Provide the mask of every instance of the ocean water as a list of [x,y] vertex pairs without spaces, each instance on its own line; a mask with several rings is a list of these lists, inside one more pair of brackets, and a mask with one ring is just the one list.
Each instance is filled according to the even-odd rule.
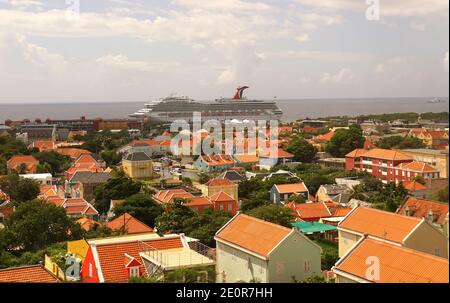
[[[420,113],[429,112],[444,112],[449,110],[449,98],[440,98],[444,101],[440,103],[427,103],[433,98],[390,98],[372,99],[368,98],[366,99],[317,99],[277,100],[277,104],[284,112],[283,120],[288,121],[307,118],[316,118],[330,116],[341,116],[345,115],[352,116],[364,114],[374,114],[404,112],[416,112]],[[8,119],[17,120],[27,118],[33,120],[37,118],[44,120],[48,118],[55,119],[62,119],[79,118],[84,115],[87,118],[126,118],[128,114],[135,112],[143,107],[144,102],[125,102],[119,103],[104,102],[100,103],[77,103],[43,104],[0,104],[0,124]]]

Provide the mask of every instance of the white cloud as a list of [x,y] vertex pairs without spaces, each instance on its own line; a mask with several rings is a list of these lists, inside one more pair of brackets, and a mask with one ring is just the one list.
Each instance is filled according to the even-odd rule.
[[103,66],[117,69],[126,70],[145,72],[149,72],[153,71],[164,70],[170,67],[175,67],[180,65],[174,62],[173,63],[155,62],[150,62],[134,60],[131,60],[126,56],[122,54],[114,55],[109,54],[96,59],[96,62]]
[[377,66],[376,64],[375,70],[374,68],[375,73],[380,73],[384,72],[385,68],[383,64],[378,64]]
[[302,43],[306,42],[310,40],[310,36],[307,34],[303,34],[298,36],[294,39],[297,41],[301,43]]
[[[410,16],[421,16],[439,13],[443,13],[448,12],[449,3],[448,0],[411,0],[407,1],[401,0],[390,0],[386,1],[380,0],[380,9],[381,17],[386,16],[401,16],[405,17]],[[346,10],[364,13],[369,6],[366,1],[360,0],[314,0],[295,0],[299,3],[308,7],[313,7],[321,9],[337,11],[340,10]]]
[[44,5],[45,4],[41,1],[35,0],[0,0],[0,3],[8,4],[16,9],[24,9],[35,8],[39,9],[43,7]]
[[355,77],[355,75],[350,68],[342,68],[337,74],[325,73],[323,75],[321,81],[320,79],[320,83],[324,84],[333,83],[344,83],[353,80]]
[[411,29],[413,29],[413,30],[421,32],[426,31],[427,26],[425,25],[427,24],[421,23],[411,22],[410,25]]

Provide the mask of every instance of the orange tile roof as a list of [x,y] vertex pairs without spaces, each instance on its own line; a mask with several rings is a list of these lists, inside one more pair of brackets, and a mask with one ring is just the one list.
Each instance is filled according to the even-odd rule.
[[78,158],[82,155],[90,155],[91,153],[90,151],[82,149],[76,148],[59,148],[55,150],[57,151],[56,152],[62,155],[64,155],[73,158]]
[[100,223],[94,220],[87,218],[81,218],[77,220],[76,223],[80,224],[80,225],[84,230],[89,231],[93,226],[97,225],[101,225]]
[[361,157],[363,154],[367,152],[367,150],[363,149],[356,149],[351,152],[345,155],[345,157],[354,158]]
[[203,155],[202,158],[205,163],[211,166],[220,165],[233,165],[235,164],[235,160],[229,155]]
[[122,229],[126,230],[128,234],[132,234],[143,233],[153,232],[153,229],[134,217],[127,213],[124,213],[124,214],[109,222],[107,224],[108,227],[113,230],[118,230]]
[[331,131],[327,133],[326,134],[317,136],[315,139],[316,141],[323,142],[327,142],[332,141],[330,140],[334,137],[335,133],[334,131]]
[[35,141],[31,144],[33,148],[37,148],[40,152],[44,151],[48,151],[55,150],[56,148],[56,143],[52,141]]
[[235,159],[240,163],[255,163],[259,162],[259,158],[257,155],[245,154],[237,154],[233,156],[235,157]]
[[293,211],[294,216],[298,217],[298,219],[303,220],[308,220],[320,218],[325,218],[333,216],[327,207],[324,202],[310,203],[298,203],[292,202],[284,205],[289,208]]
[[212,204],[210,200],[208,198],[204,197],[196,197],[188,199],[186,203],[184,203],[184,205],[189,207],[196,206],[209,206]]
[[27,156],[14,156],[10,158],[7,162],[8,167],[15,169],[20,168],[21,164],[25,164],[26,166],[26,170],[29,172],[35,172],[39,163],[39,162],[35,157],[30,155],[25,155]]
[[404,181],[403,184],[404,188],[409,191],[416,191],[427,190],[427,188],[426,186],[422,184],[417,181],[413,180],[414,181]]
[[175,198],[186,199],[195,197],[190,193],[188,192],[183,189],[172,189],[170,190],[164,190],[160,191],[153,196],[157,201],[164,203],[172,203]]
[[94,208],[95,207],[86,201],[87,200],[81,199],[65,199],[64,203],[61,205],[66,211],[68,215],[98,215],[98,211]]
[[[372,282],[381,283],[449,283],[449,264],[447,259],[438,257],[411,249],[369,238],[364,240],[343,259],[337,264],[336,269],[355,276]],[[371,256],[375,256],[379,259],[380,269],[379,280],[374,280],[366,276],[368,266],[366,262]]]
[[427,218],[430,211],[431,210],[434,218],[433,222],[443,225],[445,221],[446,216],[449,211],[449,204],[437,201],[416,198],[414,197],[407,197],[407,198],[401,207],[397,210],[397,214],[406,215],[406,210],[408,207],[411,216],[418,218]]
[[58,278],[48,271],[41,265],[33,265],[31,266],[25,266],[21,267],[11,268],[0,270],[0,283],[54,283],[59,282]]
[[227,179],[213,179],[209,181],[205,184],[205,185],[209,187],[229,186],[232,186],[237,185],[231,181]]
[[216,202],[220,202],[235,201],[235,199],[228,194],[222,191],[218,192],[219,193],[214,194],[210,197],[211,201]]
[[159,142],[153,139],[148,139],[150,140],[136,140],[130,143],[130,146],[134,147],[141,146],[155,146],[159,145]]
[[288,184],[276,184],[274,185],[277,190],[280,194],[299,193],[308,192],[308,190],[304,182],[300,182],[302,183]]
[[372,149],[367,151],[362,155],[363,157],[380,159],[387,160],[393,160],[402,161],[413,160],[411,157],[401,152],[393,150],[383,149]]
[[293,158],[294,156],[294,155],[280,148],[278,150],[273,153],[270,149],[265,152],[263,156],[263,157],[276,158]]
[[423,173],[432,172],[436,172],[440,171],[436,169],[430,165],[423,162],[413,161],[412,162],[406,163],[401,163],[396,167],[405,170],[413,171]]
[[216,234],[216,238],[238,246],[264,257],[267,257],[272,250],[291,232],[291,229],[242,214],[239,214],[226,224],[225,227]]
[[422,222],[422,220],[417,218],[404,216],[371,208],[363,207],[360,206],[348,215],[337,227],[341,228],[359,233],[373,236],[395,242],[401,243],[412,230]]
[[448,139],[449,137],[447,132],[445,131],[428,131],[428,134],[434,139]]
[[98,164],[98,162],[89,154],[83,154],[79,156],[75,162],[75,164]]
[[98,258],[105,282],[119,283],[128,281],[128,277],[125,271],[125,267],[123,263],[125,254],[126,254],[137,260],[141,265],[140,267],[143,272],[147,272],[146,271],[142,264],[144,263],[139,254],[142,251],[146,249],[146,245],[155,249],[162,250],[177,248],[182,248],[183,244],[180,236],[172,237],[160,238],[143,241],[136,241],[122,242],[119,236],[118,243],[100,244],[96,245],[96,247]]

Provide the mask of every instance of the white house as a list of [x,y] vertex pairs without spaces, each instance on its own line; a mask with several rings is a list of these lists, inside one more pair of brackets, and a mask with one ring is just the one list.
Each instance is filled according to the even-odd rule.
[[312,276],[321,274],[321,255],[322,249],[295,228],[291,229],[239,213],[217,232],[215,237],[217,258],[216,262],[217,282],[229,283],[240,282],[283,283],[292,282],[294,277],[298,282]]
[[36,181],[41,185],[52,185],[52,175],[49,173],[44,173],[40,174],[24,174],[20,175],[21,178],[32,179]]

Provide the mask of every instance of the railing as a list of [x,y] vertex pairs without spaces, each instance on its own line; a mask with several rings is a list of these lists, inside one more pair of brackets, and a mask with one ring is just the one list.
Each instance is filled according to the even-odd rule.
[[[215,250],[199,242],[189,242],[189,249],[187,248],[179,252],[175,252],[171,253],[163,250],[159,250],[147,243],[139,242],[139,251],[150,259],[156,266],[161,268],[174,267],[178,266],[179,267],[191,265],[196,265],[211,264],[211,261],[215,262]],[[200,254],[203,257],[199,257]]]

